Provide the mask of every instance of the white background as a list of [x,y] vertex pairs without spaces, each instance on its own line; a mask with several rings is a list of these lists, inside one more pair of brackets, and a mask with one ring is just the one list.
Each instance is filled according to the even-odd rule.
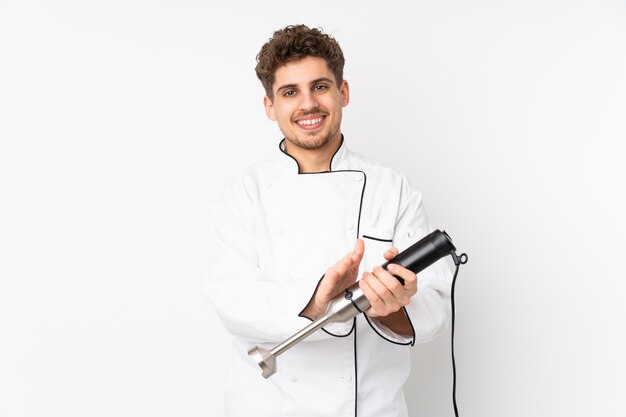
[[[351,148],[405,173],[422,190],[433,225],[449,232],[459,249],[470,255],[457,283],[457,322],[458,400],[462,417],[625,416],[626,316],[624,263],[626,150],[626,3],[622,1],[436,1],[372,3],[361,1],[276,2],[124,1],[1,1],[0,6],[0,409],[1,417],[73,416],[222,416],[223,382],[228,368],[230,340],[201,291],[207,261],[207,206],[224,182],[248,164],[275,154],[280,131],[266,119],[261,105],[263,92],[253,70],[257,51],[276,29],[295,22],[322,27],[339,39],[347,59],[345,77],[351,84],[352,102],[345,111],[343,131]],[[406,390],[413,416],[452,416],[449,333],[434,342],[414,348],[414,370]]]

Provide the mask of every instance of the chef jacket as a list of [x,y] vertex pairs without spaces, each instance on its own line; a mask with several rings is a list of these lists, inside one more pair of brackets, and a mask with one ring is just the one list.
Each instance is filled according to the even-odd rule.
[[249,348],[258,345],[270,349],[310,323],[309,319],[298,315],[309,302],[325,270],[352,250],[356,239],[363,238],[366,250],[360,266],[360,274],[384,262],[383,253],[392,246],[404,249],[432,231],[423,207],[421,194],[411,186],[404,176],[348,150],[342,137],[342,145],[332,158],[329,172],[300,173],[297,161],[285,152],[284,140],[279,144],[280,152],[273,159],[251,166],[225,187],[218,201],[211,205],[211,233],[208,272],[204,289],[226,329],[233,335],[234,355],[226,389],[226,415],[230,417],[323,417],[377,417],[408,416],[402,389],[411,369],[408,345],[429,341],[447,329],[450,313],[449,300],[452,271],[443,259],[418,274],[418,291],[404,311],[408,316],[415,334],[408,337],[394,333],[375,318],[360,315],[344,323],[332,323],[297,344],[277,358],[277,372],[265,380],[255,360],[246,354]]

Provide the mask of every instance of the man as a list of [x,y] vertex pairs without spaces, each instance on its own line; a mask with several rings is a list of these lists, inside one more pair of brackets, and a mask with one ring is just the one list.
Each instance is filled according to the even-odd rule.
[[[389,268],[406,282],[402,284],[379,265],[431,231],[419,194],[403,176],[349,151],[341,131],[342,108],[349,104],[349,85],[343,78],[344,56],[336,40],[318,30],[299,25],[278,30],[260,50],[256,72],[265,89],[264,107],[270,119],[276,121],[283,135],[276,158],[252,166],[228,186],[211,209],[212,228],[210,270],[204,287],[226,329],[234,335],[234,361],[227,387],[226,410],[228,416],[340,416],[379,417],[408,415],[401,388],[409,375],[410,361],[407,345],[428,341],[446,329],[449,315],[450,270],[441,261],[417,275],[399,266]],[[328,302],[361,277],[359,284],[373,307],[346,323],[333,323],[296,345],[278,359],[278,372],[266,381],[255,361],[246,354],[249,347],[260,344],[270,349],[324,313]]]

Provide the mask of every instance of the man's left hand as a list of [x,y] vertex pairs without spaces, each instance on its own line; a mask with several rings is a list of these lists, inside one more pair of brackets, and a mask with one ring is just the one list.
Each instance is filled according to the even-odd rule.
[[[402,266],[391,263],[388,267],[389,272],[379,266],[375,267],[372,272],[368,272],[364,273],[362,278],[359,282],[360,287],[371,305],[371,308],[364,313],[371,317],[384,317],[397,312],[403,307],[409,304],[411,297],[417,293],[417,289],[418,283],[416,274]],[[398,253],[398,248],[392,248],[384,253],[385,259],[392,260]],[[391,273],[403,279],[404,285],[395,277]]]

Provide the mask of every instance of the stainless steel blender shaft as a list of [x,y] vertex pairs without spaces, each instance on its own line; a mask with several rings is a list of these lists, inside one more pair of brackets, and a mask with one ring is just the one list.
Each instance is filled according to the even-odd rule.
[[328,323],[333,322],[344,322],[349,320],[365,310],[369,309],[370,304],[357,283],[345,290],[343,295],[335,298],[330,303],[324,315],[314,321],[281,343],[270,350],[257,346],[248,350],[248,355],[253,356],[261,368],[263,377],[267,378],[276,372],[276,357],[284,352]]

